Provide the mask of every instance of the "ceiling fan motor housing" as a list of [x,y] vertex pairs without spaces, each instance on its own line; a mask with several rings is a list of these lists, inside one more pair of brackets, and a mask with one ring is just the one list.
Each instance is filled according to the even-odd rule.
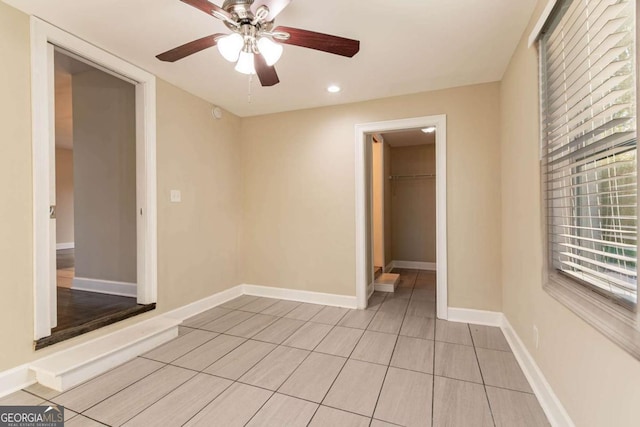
[[241,20],[246,19],[250,19],[253,17],[253,13],[251,12],[250,7],[254,0],[226,0],[223,4],[222,8],[228,12],[236,15]]
[[266,22],[260,18],[259,21],[251,10],[251,6],[254,2],[254,0],[226,0],[223,4],[222,8],[231,14],[234,21],[240,25],[236,26],[228,21],[224,21],[224,24],[232,31],[242,34],[247,32],[242,30],[242,27],[249,24],[253,26],[258,30],[269,31],[273,28],[273,22]]

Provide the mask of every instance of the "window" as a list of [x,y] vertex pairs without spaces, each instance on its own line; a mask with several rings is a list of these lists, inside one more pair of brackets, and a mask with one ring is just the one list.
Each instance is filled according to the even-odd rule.
[[566,0],[558,3],[540,40],[541,74],[542,147],[543,166],[546,195],[549,266],[552,274],[567,278],[633,312],[637,306],[637,203],[636,62],[635,0]]

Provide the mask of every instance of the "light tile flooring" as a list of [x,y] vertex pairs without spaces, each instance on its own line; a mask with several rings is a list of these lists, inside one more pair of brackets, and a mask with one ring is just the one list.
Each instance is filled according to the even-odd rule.
[[394,295],[373,294],[368,311],[361,311],[247,296],[243,296],[185,321],[177,339],[62,394],[37,385],[1,399],[0,404],[38,404],[48,401],[65,406],[68,427],[89,426],[380,426],[548,426],[543,412],[499,329],[435,320],[435,274],[401,269],[401,284]]

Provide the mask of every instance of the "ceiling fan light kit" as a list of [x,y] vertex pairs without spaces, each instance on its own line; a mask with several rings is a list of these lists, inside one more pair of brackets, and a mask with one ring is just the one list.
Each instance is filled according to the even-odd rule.
[[347,57],[352,57],[359,52],[359,41],[290,27],[274,27],[274,18],[290,4],[291,0],[225,0],[222,8],[206,0],[180,0],[222,21],[232,33],[228,34],[215,34],[199,39],[157,55],[158,60],[173,62],[203,50],[217,45],[219,53],[228,61],[236,63],[235,70],[244,74],[257,74],[262,86],[272,86],[280,82],[274,66],[282,56],[284,48],[282,44],[286,44],[318,50]]

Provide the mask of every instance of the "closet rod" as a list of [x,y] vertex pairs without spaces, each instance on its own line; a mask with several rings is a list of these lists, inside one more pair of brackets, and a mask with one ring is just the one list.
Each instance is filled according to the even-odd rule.
[[436,174],[420,174],[416,175],[393,175],[389,176],[389,180],[407,179],[431,178],[436,178]]

